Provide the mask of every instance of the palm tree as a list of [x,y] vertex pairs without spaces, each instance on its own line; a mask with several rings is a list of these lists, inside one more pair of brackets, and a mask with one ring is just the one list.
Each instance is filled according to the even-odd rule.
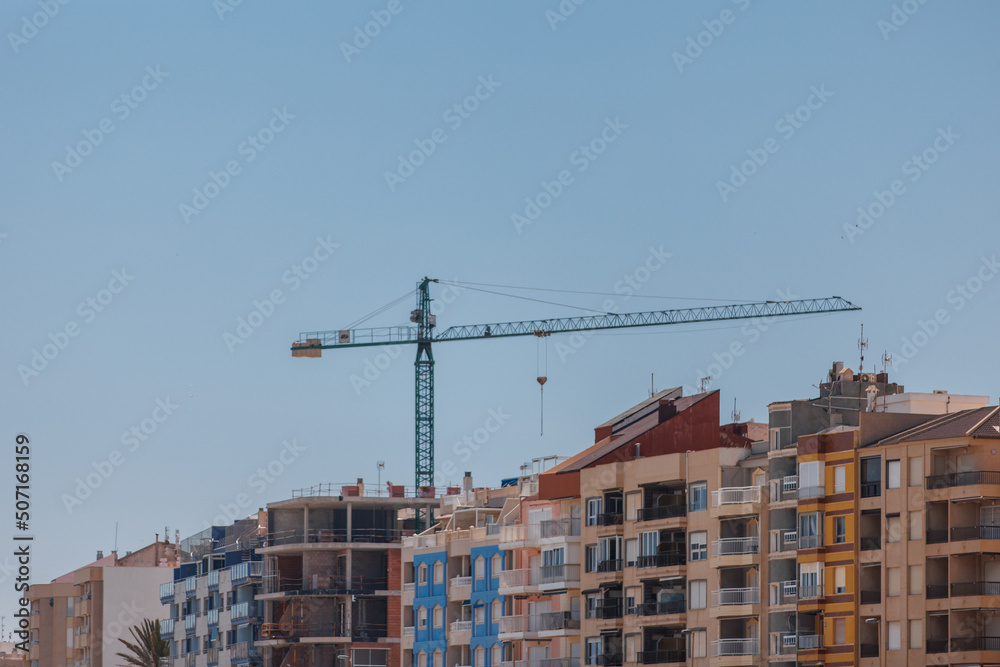
[[123,638],[118,639],[127,647],[128,651],[115,654],[124,660],[126,665],[133,667],[159,667],[160,657],[169,657],[169,642],[161,638],[159,622],[150,619],[144,619],[141,624],[129,628],[135,643],[127,641]]

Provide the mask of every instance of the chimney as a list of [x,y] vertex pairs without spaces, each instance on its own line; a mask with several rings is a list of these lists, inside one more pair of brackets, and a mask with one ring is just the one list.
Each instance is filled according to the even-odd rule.
[[595,444],[611,436],[613,431],[613,425],[606,425],[606,426],[595,427]]
[[677,414],[677,408],[674,399],[668,398],[659,400],[658,423],[663,423]]
[[362,497],[364,496],[364,483],[363,478],[357,478],[358,495]]
[[641,443],[636,442],[638,443],[635,443],[635,459],[639,459],[641,455],[640,453]]
[[463,492],[469,492],[473,490],[473,480],[472,476],[471,471],[466,471],[463,478]]
[[96,554],[96,560],[100,560],[104,558],[104,555],[102,550],[98,550]]

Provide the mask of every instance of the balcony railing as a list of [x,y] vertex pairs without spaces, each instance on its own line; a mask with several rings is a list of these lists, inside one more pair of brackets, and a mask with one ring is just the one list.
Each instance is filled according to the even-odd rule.
[[623,514],[620,512],[609,512],[598,514],[596,518],[596,525],[601,526],[610,526],[621,525],[623,522]]
[[162,619],[159,621],[160,627],[160,633],[162,637],[172,636],[174,632],[174,619],[169,618],[167,619]]
[[285,544],[314,543],[389,543],[398,542],[410,533],[402,530],[387,528],[355,528],[351,530],[349,535],[347,528],[330,528],[326,529],[292,530],[268,534],[266,538],[267,547]]
[[975,651],[1000,651],[1000,637],[984,636],[979,637],[967,637],[951,638],[950,643],[950,652]]
[[185,617],[185,632],[193,632],[196,626],[197,617],[193,613]]
[[946,639],[928,639],[926,642],[926,654],[932,654],[947,653],[949,649],[949,641]]
[[956,582],[951,584],[951,597],[972,596],[1000,596],[1000,582]]
[[243,583],[251,578],[258,578],[262,576],[263,572],[263,561],[244,561],[231,567],[231,581],[233,585]]
[[[449,627],[451,633],[471,632],[472,628],[472,620],[458,620],[452,622]],[[502,623],[505,619],[501,619]]]
[[925,477],[925,488],[929,490],[943,488],[947,488],[983,484],[1000,484],[1000,471],[967,471]]
[[749,587],[747,588],[726,588],[713,591],[713,606],[727,606],[736,605],[759,604],[759,589],[755,587]]
[[686,601],[683,597],[678,599],[668,600],[650,601],[641,603],[629,609],[629,613],[642,616],[669,615],[670,614],[682,614],[686,612]]
[[759,652],[759,640],[751,638],[738,638],[736,639],[724,639],[712,640],[712,657],[757,655]]
[[405,594],[409,593],[410,594],[414,594],[416,589],[416,582],[408,582],[403,584],[402,588],[402,592]]
[[509,588],[522,587],[531,585],[530,569],[518,569],[516,570],[508,570],[500,572],[499,585],[500,589]]
[[219,651],[218,647],[213,647],[205,649],[206,659],[207,665],[211,666],[218,665],[219,659]]
[[735,504],[760,503],[760,486],[748,486],[746,487],[727,487],[716,490],[712,492],[712,506],[716,507]]
[[207,575],[207,584],[210,590],[217,589],[219,585],[219,580],[220,570],[211,570]]
[[456,587],[471,586],[472,582],[472,576],[457,576],[450,579],[450,587]]
[[239,642],[230,646],[230,654],[232,663],[243,662],[259,657],[258,648],[249,642]]
[[597,572],[602,573],[621,571],[623,562],[620,558],[613,560],[604,560],[597,563]]
[[188,577],[185,582],[185,589],[187,597],[191,597],[196,594],[197,584],[197,577]]
[[686,504],[675,504],[673,505],[666,505],[639,509],[637,515],[638,521],[650,521],[671,518],[677,518],[686,516],[687,510]]
[[797,639],[797,645],[800,650],[806,650],[822,648],[823,646],[823,635],[799,635]]
[[257,610],[256,603],[251,601],[245,601],[234,605],[233,604],[231,611],[231,619],[233,623],[249,620],[252,617],[257,616]]
[[860,604],[881,604],[881,590],[862,590],[860,593]]
[[798,540],[798,549],[812,549],[819,548],[822,544],[822,536],[818,535],[799,535]]
[[415,629],[413,625],[403,626],[403,637],[415,637]]
[[859,646],[860,658],[870,658],[879,657],[879,643],[861,643]]
[[599,602],[594,609],[594,617],[601,619],[613,619],[622,618],[623,612],[623,601],[620,597],[610,600],[604,600]]
[[161,601],[167,599],[174,597],[174,590],[175,584],[174,580],[160,585],[160,597]]
[[779,606],[787,604],[794,604],[797,600],[797,582],[793,580],[781,582],[774,582],[770,584],[771,596],[770,604],[773,606]]
[[797,492],[797,497],[801,499],[818,498],[826,495],[826,490],[825,486],[819,485],[813,485],[809,486],[800,486]]
[[541,521],[538,525],[539,539],[545,539],[580,536],[580,523],[579,519],[568,519],[557,519]]
[[209,609],[206,614],[208,627],[218,626],[219,620],[219,609]]
[[544,565],[534,571],[532,579],[541,585],[553,584],[580,580],[580,566],[575,564],[560,564],[558,565]]
[[948,531],[945,529],[930,529],[926,531],[926,544],[939,544],[948,542]]
[[861,484],[861,498],[879,497],[881,494],[881,484],[880,480],[875,482],[865,482]]
[[975,525],[977,526],[954,527],[951,530],[951,541],[956,541],[975,540],[979,539],[986,540],[996,540],[1000,539],[1000,526],[984,525]]
[[870,537],[862,536],[860,539],[860,551],[872,551],[881,549],[881,537]]
[[623,663],[623,654],[619,653],[610,653],[597,656],[596,664],[605,667],[620,667]]
[[686,562],[686,552],[672,552],[660,553],[652,555],[643,555],[637,557],[636,566],[639,568],[664,567],[670,567],[684,565]]
[[528,625],[529,631],[538,632],[555,631],[573,629],[579,629],[580,625],[579,612],[565,611],[543,613],[534,615],[528,617]]
[[949,597],[949,588],[947,584],[933,584],[931,585],[927,585],[926,590],[926,599],[943,599]]
[[800,585],[798,587],[798,596],[800,600],[819,599],[824,597],[824,589],[822,584],[812,585]]
[[756,535],[751,537],[729,538],[720,539],[713,542],[714,556],[738,555],[755,554],[759,553],[759,539]]
[[668,663],[681,663],[686,662],[687,655],[685,650],[681,649],[675,650],[664,650],[638,651],[638,663],[649,665]]

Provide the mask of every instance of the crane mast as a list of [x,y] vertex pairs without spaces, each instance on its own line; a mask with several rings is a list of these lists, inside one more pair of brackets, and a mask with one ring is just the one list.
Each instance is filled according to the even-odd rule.
[[[451,327],[435,335],[436,319],[431,310],[430,284],[439,280],[425,277],[418,285],[416,291],[416,308],[409,319],[415,326],[323,331],[302,333],[292,347],[292,357],[320,357],[322,349],[407,344],[416,344],[415,377],[415,480],[418,494],[432,490],[434,483],[434,363],[432,343],[452,341],[533,335],[546,336],[557,333],[631,328],[705,322],[763,318],[861,310],[858,306],[837,296],[824,298],[758,302],[729,305],[620,314],[608,313],[599,315],[458,326]],[[429,518],[417,513],[418,531]]]

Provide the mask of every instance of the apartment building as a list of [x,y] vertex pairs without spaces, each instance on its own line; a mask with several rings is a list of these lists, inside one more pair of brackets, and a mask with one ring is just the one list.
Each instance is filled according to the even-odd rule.
[[156,596],[159,585],[171,578],[171,566],[176,560],[176,546],[167,542],[161,542],[158,537],[154,543],[120,558],[115,552],[106,557],[99,551],[94,562],[58,578],[48,584],[33,584],[29,588],[27,597],[31,608],[29,658],[31,667],[117,667],[121,660],[115,654],[125,648],[118,639],[131,637],[129,630],[146,618],[157,620],[165,615]]
[[213,526],[180,542],[181,562],[174,568],[172,579],[159,587],[159,602],[167,608],[167,618],[160,620],[160,637],[170,642],[170,657],[163,667],[229,667],[237,665],[259,666],[261,662],[254,643],[260,636],[261,617],[255,597],[260,590],[263,564],[255,550],[266,530],[266,517],[263,511],[228,526]]
[[439,504],[432,489],[407,490],[400,486],[366,489],[362,479],[355,484],[325,484],[295,492],[292,498],[267,505],[267,536],[258,551],[264,559],[263,589],[256,597],[263,619],[260,639],[254,643],[265,667],[310,667],[320,665],[343,667],[383,667],[400,664],[402,605],[401,547],[403,537],[414,533],[416,512],[430,512]]

